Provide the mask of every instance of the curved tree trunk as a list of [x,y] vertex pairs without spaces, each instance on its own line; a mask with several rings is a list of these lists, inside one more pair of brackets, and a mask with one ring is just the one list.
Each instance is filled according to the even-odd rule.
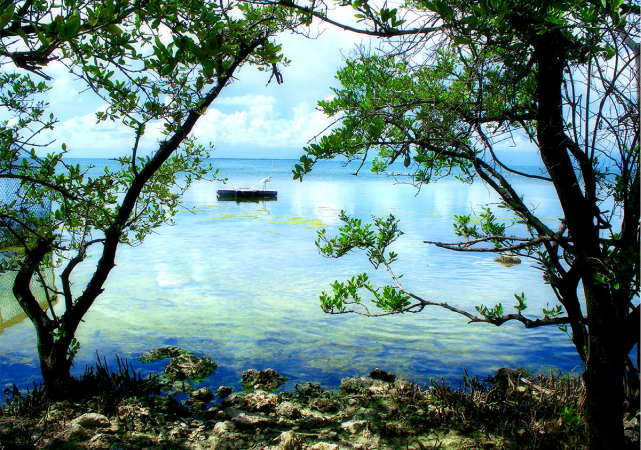
[[52,245],[50,240],[42,239],[26,254],[25,262],[16,275],[12,289],[14,296],[35,327],[37,336],[37,346],[42,376],[45,386],[45,391],[48,398],[53,399],[61,398],[67,393],[71,379],[69,372],[71,365],[68,355],[73,334],[68,333],[63,336],[56,318],[52,319],[47,314],[40,306],[31,289],[31,280],[37,270],[50,253]]

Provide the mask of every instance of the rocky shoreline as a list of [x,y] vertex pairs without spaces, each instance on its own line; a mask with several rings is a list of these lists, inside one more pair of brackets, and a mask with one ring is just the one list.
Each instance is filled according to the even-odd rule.
[[[490,380],[484,383],[466,376],[461,390],[436,382],[422,387],[378,369],[365,376],[343,379],[339,393],[323,390],[319,383],[296,385],[294,392],[277,392],[286,379],[271,369],[261,370],[251,369],[243,373],[243,392],[232,393],[230,388],[221,385],[215,393],[206,388],[196,389],[186,381],[210,373],[216,365],[208,358],[197,358],[187,352],[173,353],[164,376],[143,380],[124,371],[110,374],[103,368],[89,374],[104,385],[107,378],[112,384],[110,388],[78,402],[66,401],[53,404],[37,404],[38,392],[31,393],[31,399],[19,396],[0,413],[0,449],[18,448],[121,449],[331,450],[400,449],[412,450],[435,449],[472,449],[583,448],[586,443],[585,425],[580,417],[583,388],[578,379],[532,376],[527,371],[502,369]],[[630,443],[638,448],[639,420],[635,417],[629,424]],[[176,397],[184,397],[187,392],[188,398],[179,402]]]

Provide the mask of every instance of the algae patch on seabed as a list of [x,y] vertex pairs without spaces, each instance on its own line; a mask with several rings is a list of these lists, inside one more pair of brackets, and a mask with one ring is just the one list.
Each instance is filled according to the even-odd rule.
[[287,217],[282,222],[276,221],[268,221],[267,224],[276,224],[283,223],[293,225],[306,225],[306,228],[323,228],[325,225],[322,220],[302,217]]
[[198,220],[197,222],[205,222],[215,220],[226,220],[242,218],[258,220],[262,220],[267,217],[267,213],[262,210],[258,210],[260,214],[244,213],[237,213],[239,214],[231,213],[220,213],[214,216],[211,216],[205,219]]

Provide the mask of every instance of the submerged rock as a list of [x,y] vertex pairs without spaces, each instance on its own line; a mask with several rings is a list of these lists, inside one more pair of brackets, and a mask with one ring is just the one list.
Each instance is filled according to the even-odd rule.
[[217,397],[223,399],[227,397],[233,392],[233,388],[226,386],[223,385],[219,386],[215,394],[216,396]]
[[320,383],[316,382],[307,382],[300,386],[296,384],[295,388],[297,392],[300,397],[316,397],[320,396],[323,392]]
[[191,354],[183,354],[171,359],[169,363],[164,370],[164,372],[171,380],[198,380],[207,378],[214,373],[218,365],[208,357],[199,358]]
[[494,259],[495,262],[498,262],[502,264],[510,266],[511,265],[517,265],[521,264],[521,262],[520,257],[507,254],[501,254],[501,255],[495,258]]
[[375,379],[376,379],[388,382],[394,382],[396,378],[394,374],[386,372],[378,368],[376,368],[369,374],[370,378]]
[[345,378],[341,380],[340,389],[346,393],[353,393],[358,392],[362,390],[368,389],[374,384],[374,380],[370,377],[364,377],[356,376],[352,378]]
[[176,346],[167,346],[164,347],[153,349],[145,353],[138,358],[141,362],[145,363],[152,362],[168,358],[173,358],[182,355],[187,354],[191,354],[193,353]]
[[270,368],[260,371],[254,369],[250,369],[242,373],[243,386],[249,387],[255,389],[261,389],[269,391],[276,389],[288,380],[288,378],[280,375],[274,370]]
[[213,399],[214,395],[208,388],[204,387],[203,388],[190,392],[190,396],[194,399],[201,402],[206,403],[207,403]]

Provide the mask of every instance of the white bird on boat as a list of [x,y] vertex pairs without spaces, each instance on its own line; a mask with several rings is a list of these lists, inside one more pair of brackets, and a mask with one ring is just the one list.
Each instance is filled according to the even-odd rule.
[[268,177],[261,180],[261,181],[259,182],[264,184],[264,190],[266,190],[266,183],[271,181],[271,176],[268,176]]

